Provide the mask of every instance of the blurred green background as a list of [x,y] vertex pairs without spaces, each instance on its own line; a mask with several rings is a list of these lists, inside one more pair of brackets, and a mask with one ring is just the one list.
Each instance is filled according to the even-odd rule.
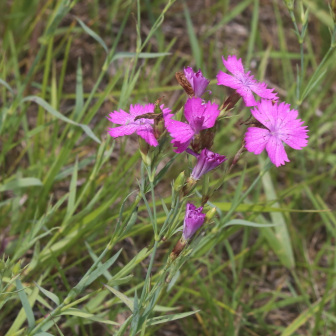
[[[299,110],[300,116],[309,127],[309,145],[301,151],[288,150],[291,162],[278,169],[273,167],[234,211],[232,217],[259,223],[276,223],[276,228],[233,227],[224,236],[188,260],[171,290],[162,293],[154,316],[193,311],[191,316],[149,324],[139,335],[308,335],[336,335],[336,261],[335,257],[336,219],[335,213],[336,195],[336,59],[330,31],[335,35],[335,26],[327,1],[296,1],[292,12],[287,7],[292,1],[267,0],[143,1],[54,0],[38,1],[0,1],[1,54],[0,59],[0,250],[1,256],[0,335],[26,335],[74,288],[113,236],[111,256],[122,248],[118,261],[82,292],[73,308],[50,322],[48,332],[54,335],[113,335],[131,314],[121,299],[102,287],[107,282],[130,297],[142,286],[148,265],[153,233],[145,205],[140,202],[135,224],[125,234],[113,235],[116,227],[133,213],[140,176],[140,158],[136,136],[114,140],[107,135],[108,113],[119,108],[127,110],[130,103],[148,103],[162,97],[165,105],[176,111],[182,107],[186,97],[174,78],[186,65],[201,70],[211,81],[209,98],[221,104],[229,92],[215,84],[217,71],[225,69],[220,58],[235,53],[256,77],[277,90],[280,98]],[[259,173],[265,159],[247,152],[225,179],[225,185],[212,200],[224,214],[231,209],[237,191],[245,193]],[[214,150],[231,158],[240,147],[249,111],[241,105],[222,124],[216,135]],[[158,224],[162,224],[166,215],[160,199],[170,203],[170,184],[181,171],[189,168],[184,158],[178,157],[156,187]],[[154,262],[154,273],[162,267],[175,241],[161,244]],[[221,171],[217,170],[211,177],[213,184],[221,180]],[[166,165],[174,154],[171,150],[161,164]],[[307,29],[301,40],[295,31],[295,24],[298,32]],[[116,322],[104,323],[100,319]]]

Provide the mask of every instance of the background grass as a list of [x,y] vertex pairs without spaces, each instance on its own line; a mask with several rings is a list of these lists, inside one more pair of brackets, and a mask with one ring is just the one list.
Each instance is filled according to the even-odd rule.
[[[335,27],[325,1],[297,1],[293,13],[280,1],[176,1],[26,1],[0,2],[1,23],[0,94],[1,104],[0,141],[0,252],[4,256],[1,264],[0,335],[108,335],[112,334],[171,335],[335,335],[336,325],[335,249],[336,157],[336,74],[335,55],[329,31]],[[167,288],[160,281],[167,257],[179,236],[171,233],[167,242],[154,243],[153,227],[163,228],[169,215],[176,219],[171,223],[179,227],[184,216],[174,212],[177,207],[170,185],[180,172],[189,169],[184,157],[174,156],[172,151],[161,160],[159,169],[168,168],[154,182],[159,182],[154,189],[141,161],[135,136],[115,141],[107,135],[108,113],[119,108],[127,109],[130,103],[152,102],[164,95],[164,104],[178,112],[186,98],[173,75],[185,66],[200,67],[211,81],[212,96],[220,104],[229,93],[216,85],[215,76],[219,69],[224,70],[220,57],[235,53],[255,75],[277,89],[282,100],[298,108],[310,131],[309,146],[301,151],[289,151],[290,163],[278,169],[264,170],[264,158],[247,153],[225,179],[225,184],[211,201],[219,208],[216,219],[192,245],[193,250]],[[248,109],[238,109],[225,121],[216,135],[215,151],[232,157],[240,146]],[[233,225],[235,220],[246,220],[260,225],[270,223],[278,226],[253,228]],[[217,169],[210,177],[211,186],[223,180],[223,171]],[[145,319],[145,307],[151,307]]]

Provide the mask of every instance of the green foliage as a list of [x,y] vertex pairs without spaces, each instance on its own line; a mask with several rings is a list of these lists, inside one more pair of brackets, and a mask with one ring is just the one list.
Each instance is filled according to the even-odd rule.
[[[0,177],[0,270],[0,335],[154,335],[166,332],[190,335],[333,335],[336,320],[332,313],[336,308],[335,284],[336,264],[335,260],[336,218],[334,214],[336,189],[336,155],[335,44],[336,26],[324,1],[288,1],[266,4],[257,0],[246,0],[235,3],[226,0],[203,2],[160,0],[106,2],[66,0],[41,1],[0,1],[2,44],[0,63]],[[218,169],[199,183],[188,199],[200,204],[203,192],[214,195],[205,206],[205,212],[216,207],[217,214],[173,262],[168,256],[179,238],[187,199],[179,196],[192,167],[183,157],[172,152],[168,137],[163,137],[159,148],[149,150],[147,164],[142,162],[133,137],[115,140],[107,135],[108,113],[119,108],[127,110],[130,103],[154,102],[159,98],[176,113],[181,113],[185,95],[174,79],[175,73],[186,66],[201,67],[211,80],[222,67],[221,56],[234,53],[242,57],[251,71],[275,85],[283,99],[300,110],[300,115],[309,127],[309,146],[299,153],[290,152],[291,163],[279,169],[249,153],[245,154],[234,169]],[[215,146],[220,153],[233,157],[240,147],[248,110],[224,118],[216,135]],[[210,86],[213,96],[225,99],[226,93],[212,80]]]

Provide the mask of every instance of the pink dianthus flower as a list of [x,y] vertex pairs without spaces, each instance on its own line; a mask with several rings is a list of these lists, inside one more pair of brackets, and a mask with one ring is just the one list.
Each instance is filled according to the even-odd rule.
[[285,162],[289,162],[283,143],[284,143],[296,150],[300,150],[308,144],[307,126],[302,126],[304,122],[297,118],[298,114],[298,110],[290,110],[290,105],[283,102],[279,104],[275,103],[275,104],[268,100],[261,100],[251,112],[255,119],[261,123],[266,128],[253,127],[249,127],[245,135],[245,141],[247,150],[255,154],[260,154],[265,148],[272,163],[278,167],[285,164]]
[[171,118],[172,115],[170,114],[165,117],[165,124],[166,128],[170,134],[173,139],[172,142],[174,147],[178,147],[174,151],[178,153],[181,153],[186,150],[196,134],[197,134],[202,130],[207,129],[213,127],[220,112],[217,104],[209,102],[205,103],[203,101],[201,98],[191,98],[187,100],[185,105],[184,112],[185,117],[188,123],[177,121]]
[[[112,137],[116,138],[122,136],[129,135],[135,133],[141,137],[150,145],[155,147],[158,146],[158,142],[154,135],[154,131],[152,126],[154,123],[154,119],[141,118],[136,120],[134,119],[141,115],[154,112],[155,106],[154,104],[148,104],[144,105],[137,104],[133,105],[130,105],[130,114],[122,110],[118,111],[111,112],[107,118],[110,121],[116,124],[123,125],[118,127],[113,128],[109,128],[108,132]],[[172,111],[168,108],[164,108],[163,103],[160,107],[163,112],[164,117]]]
[[247,107],[248,106],[253,106],[258,105],[253,95],[253,92],[262,98],[273,100],[278,100],[277,94],[273,92],[273,89],[267,89],[267,85],[256,81],[253,75],[251,75],[249,70],[246,74],[241,60],[234,55],[228,57],[227,61],[223,56],[222,58],[224,65],[232,75],[220,71],[217,76],[218,81],[217,85],[224,85],[236,90],[242,97]]

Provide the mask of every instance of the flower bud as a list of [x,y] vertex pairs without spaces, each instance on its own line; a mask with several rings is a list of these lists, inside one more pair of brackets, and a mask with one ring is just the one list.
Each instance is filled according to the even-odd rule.
[[165,122],[162,114],[161,114],[155,118],[154,121],[154,135],[157,140],[158,140],[165,131]]
[[185,173],[183,170],[178,176],[174,182],[174,186],[173,187],[176,193],[177,192],[178,192],[184,187],[185,183]]
[[189,177],[186,182],[186,183],[183,188],[182,191],[182,196],[187,196],[194,188],[196,186],[197,180],[196,180],[191,177]]
[[142,159],[147,166],[149,166],[151,163],[151,159],[149,153],[150,146],[144,139],[139,136],[138,138],[139,148],[139,149]]
[[230,110],[234,107],[241,97],[235,90],[230,96],[226,99],[221,107],[221,115],[225,112]]
[[21,260],[19,260],[12,268],[12,272],[14,276],[19,274],[21,270]]
[[210,222],[215,215],[216,215],[217,211],[215,207],[213,207],[213,208],[209,210],[206,214],[205,218],[205,222],[206,224]]

